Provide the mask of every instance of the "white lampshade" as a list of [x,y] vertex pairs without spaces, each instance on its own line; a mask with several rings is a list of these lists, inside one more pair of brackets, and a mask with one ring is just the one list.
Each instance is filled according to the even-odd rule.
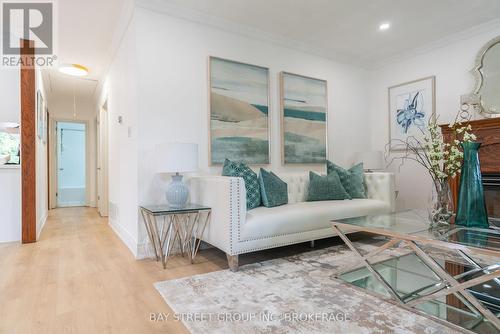
[[159,173],[167,173],[190,172],[196,171],[198,168],[198,145],[191,143],[163,143],[157,145],[155,150],[156,158],[156,171]]
[[371,151],[367,152],[357,152],[355,155],[355,163],[359,163],[362,162],[363,164],[363,168],[366,170],[383,170],[384,168],[384,162],[383,153],[380,151]]

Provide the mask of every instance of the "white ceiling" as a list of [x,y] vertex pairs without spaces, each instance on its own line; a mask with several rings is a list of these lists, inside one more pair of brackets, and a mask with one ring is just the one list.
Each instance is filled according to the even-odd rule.
[[56,54],[59,64],[68,63],[76,63],[89,67],[89,75],[84,78],[77,78],[62,74],[55,69],[44,71],[43,76],[49,101],[54,98],[72,98],[75,90],[77,100],[95,98],[95,93],[100,79],[101,79],[112,56],[112,41],[126,0],[56,0],[57,20],[56,36],[57,44]]
[[[407,52],[489,21],[500,18],[500,0],[163,0],[163,3],[185,10],[205,15],[204,21],[210,21],[207,17],[214,17],[288,40],[319,55],[368,67],[373,67],[387,59]],[[378,25],[383,22],[390,22],[392,27],[386,31],[378,31]]]
[[[255,36],[261,33],[268,39],[285,42],[290,46],[329,58],[368,67],[376,67],[388,59],[407,53],[489,21],[500,18],[500,0],[213,0],[136,0],[140,6],[159,9],[189,19],[208,23],[223,22],[217,26],[240,27],[235,31],[250,32]],[[124,9],[131,0],[58,0],[58,55],[60,63],[78,63],[90,68],[90,75],[84,80],[67,77],[54,70],[44,72],[44,81],[48,87],[49,99],[62,96],[72,97],[75,89],[78,98],[92,98],[113,55],[113,43],[115,32],[124,14]],[[378,31],[378,25],[386,20],[393,26],[387,31]]]

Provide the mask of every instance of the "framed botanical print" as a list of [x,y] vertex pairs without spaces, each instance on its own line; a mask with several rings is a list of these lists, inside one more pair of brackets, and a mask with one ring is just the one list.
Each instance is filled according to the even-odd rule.
[[389,128],[390,150],[397,150],[404,149],[404,143],[410,138],[414,138],[421,141],[424,138],[429,120],[435,119],[435,76],[432,76],[390,87],[388,88],[389,102]]
[[280,82],[282,153],[282,160],[283,164],[310,164],[325,163],[327,155],[327,116],[328,112],[327,101],[327,81],[285,72],[280,72]]
[[249,164],[269,164],[270,160],[269,105],[269,68],[213,57],[209,57],[209,134],[210,138],[209,149],[209,161],[211,165],[222,164],[226,158],[232,160],[239,161]]

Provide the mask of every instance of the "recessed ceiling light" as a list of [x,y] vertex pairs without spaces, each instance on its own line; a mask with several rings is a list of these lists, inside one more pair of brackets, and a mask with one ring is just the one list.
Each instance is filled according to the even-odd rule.
[[64,64],[59,67],[59,71],[62,73],[73,76],[85,76],[87,75],[89,71],[88,70],[85,66],[77,64]]
[[390,27],[390,23],[386,22],[382,23],[379,26],[379,30],[383,31],[389,29]]

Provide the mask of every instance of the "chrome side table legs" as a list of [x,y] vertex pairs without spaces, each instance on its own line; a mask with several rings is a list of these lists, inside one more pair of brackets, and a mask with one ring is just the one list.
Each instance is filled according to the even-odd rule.
[[140,209],[148,236],[155,254],[156,261],[161,261],[165,269],[168,258],[173,251],[180,251],[181,255],[187,254],[192,264],[198,252],[203,234],[210,220],[211,210],[206,208],[198,210],[183,211],[175,210],[171,212],[165,210],[157,213],[147,209],[142,206]]

